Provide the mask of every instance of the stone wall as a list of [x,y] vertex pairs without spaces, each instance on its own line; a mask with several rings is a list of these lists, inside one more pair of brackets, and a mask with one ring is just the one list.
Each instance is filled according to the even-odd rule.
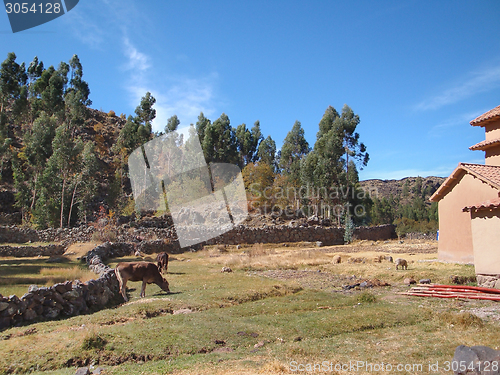
[[[304,224],[302,225],[294,224],[292,225],[277,225],[258,227],[251,227],[240,225],[218,237],[208,240],[205,244],[226,244],[233,245],[243,243],[250,243],[312,242],[321,241],[325,245],[332,245],[343,244],[344,229],[336,227]],[[74,228],[50,229],[36,231],[32,229],[0,226],[0,242],[20,243],[40,241],[47,242],[59,242],[66,246],[75,242],[86,242],[90,241],[95,230],[93,226],[82,226]],[[156,248],[163,241],[159,241],[156,245],[145,245],[144,249],[140,248],[145,240],[160,240],[169,239],[171,243],[176,241],[176,235],[173,227],[165,228],[150,227],[132,228],[126,225],[111,230],[117,242],[127,242],[136,243],[140,250],[146,253],[157,252]],[[384,225],[375,227],[360,227],[354,229],[353,237],[362,240],[385,240],[397,237],[393,225]],[[210,238],[209,230],[204,226],[191,226],[188,232],[192,238]],[[161,245],[166,246],[165,251],[176,251],[176,246]],[[156,246],[154,251],[146,250],[147,246]]]
[[390,224],[386,224],[388,225],[384,225],[372,227],[359,227],[355,228],[353,235],[353,239],[364,240],[370,240],[374,241],[379,240],[385,240],[397,238],[397,235],[395,231],[395,226]]
[[[234,229],[206,242],[208,244],[225,244],[234,245],[242,243],[246,243],[250,244],[257,243],[272,243],[295,242],[312,242],[321,241],[325,245],[332,245],[343,244],[344,229],[335,227],[305,226],[276,225],[272,226],[258,228],[239,226]],[[196,232],[201,235],[201,229]]]
[[[0,295],[0,329],[35,321],[56,319],[57,318],[74,316],[99,310],[114,303],[118,303],[122,300],[118,296],[119,288],[114,270],[105,265],[97,254],[106,252],[111,255],[113,251],[103,251],[110,244],[106,244],[96,247],[87,254],[87,263],[90,269],[99,274],[97,279],[83,283],[78,280],[57,284],[51,287],[39,287],[35,285],[30,286],[27,293],[20,298],[14,295],[7,297]],[[122,245],[123,252],[126,248]]]
[[[14,295],[7,297],[0,295],[0,329],[31,322],[43,320],[50,320],[64,317],[68,317],[93,312],[123,301],[119,293],[119,287],[114,270],[103,263],[107,259],[131,255],[137,250],[147,254],[162,251],[175,252],[174,245],[167,244],[161,240],[155,241],[145,241],[138,245],[122,242],[113,243],[107,242],[97,246],[89,252],[83,259],[94,273],[100,276],[96,279],[83,283],[78,280],[59,283],[51,287],[41,287],[34,285],[30,286],[27,293],[20,298]],[[20,249],[17,247],[8,247],[12,249]],[[60,246],[64,253],[64,245]]]
[[19,243],[36,242],[40,241],[40,237],[38,235],[37,231],[32,229],[13,226],[0,226],[0,243]]
[[481,287],[500,289],[500,275],[486,275],[478,274],[476,275],[477,285]]
[[5,257],[25,257],[48,256],[56,256],[64,254],[66,247],[63,245],[49,244],[51,245],[29,246],[10,246],[6,245],[0,246],[0,256]]

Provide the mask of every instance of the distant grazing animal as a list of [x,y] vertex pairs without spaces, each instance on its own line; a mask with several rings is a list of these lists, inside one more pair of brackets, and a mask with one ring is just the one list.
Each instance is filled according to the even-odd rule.
[[385,260],[390,261],[388,262],[393,262],[393,260],[392,256],[387,255],[386,257],[385,255]]
[[146,262],[121,262],[123,263],[118,263],[115,269],[115,273],[119,283],[120,292],[122,295],[125,301],[129,301],[126,295],[126,285],[127,281],[142,281],[141,298],[145,297],[146,284],[156,283],[163,291],[170,292],[168,282],[161,275],[158,270],[158,268],[154,263]]
[[157,261],[157,266],[160,273],[162,273],[163,268],[164,269],[166,274],[167,271],[169,258],[167,253],[163,252],[158,254],[156,259]]
[[397,270],[399,265],[403,269],[407,269],[407,262],[406,260],[401,258],[397,258],[395,261],[396,267]]

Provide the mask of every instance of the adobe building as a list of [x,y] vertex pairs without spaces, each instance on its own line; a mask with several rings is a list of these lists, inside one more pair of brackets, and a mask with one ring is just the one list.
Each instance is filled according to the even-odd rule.
[[474,256],[475,274],[476,272],[478,284],[482,286],[500,288],[500,251],[497,250],[500,243],[500,198],[496,198],[482,203],[464,208],[464,212],[470,212],[471,218],[471,225]]
[[439,223],[438,259],[462,263],[477,263],[476,274],[482,273],[500,275],[500,261],[485,268],[483,264],[489,256],[498,251],[498,233],[500,233],[500,203],[498,199],[500,195],[500,105],[469,122],[473,126],[479,126],[485,129],[485,140],[468,149],[485,151],[485,164],[459,163],[457,167],[431,197],[431,201],[438,202]]

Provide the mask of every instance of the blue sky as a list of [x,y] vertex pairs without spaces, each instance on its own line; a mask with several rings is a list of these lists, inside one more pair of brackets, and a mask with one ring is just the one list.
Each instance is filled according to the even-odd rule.
[[348,104],[361,119],[358,131],[370,154],[370,163],[360,174],[361,179],[397,179],[409,176],[446,176],[461,162],[484,163],[484,152],[469,151],[468,147],[484,139],[484,129],[469,126],[472,119],[500,104],[500,5],[499,1],[280,1],[190,1],[80,0],[79,4],[64,16],[38,27],[12,34],[6,13],[0,17],[0,60],[4,60],[9,52],[15,52],[19,61],[29,63],[36,55],[47,66],[68,60],[76,53],[82,62],[85,80],[90,84],[92,108],[132,115],[142,96],[149,90],[157,100],[154,130],[162,130],[170,116],[177,113],[183,126],[194,123],[201,110],[213,121],[225,112],[235,127],[244,122],[249,128],[259,119],[264,136],[271,135],[279,147],[297,119],[301,122],[310,145],[314,145],[319,121],[329,104],[340,112],[344,104]]

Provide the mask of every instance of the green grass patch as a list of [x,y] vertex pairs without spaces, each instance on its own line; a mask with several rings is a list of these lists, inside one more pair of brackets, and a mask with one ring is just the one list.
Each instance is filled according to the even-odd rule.
[[[13,328],[0,332],[0,374],[17,373],[32,373],[40,375],[73,375],[76,367],[91,364],[104,367],[107,374],[220,374],[291,373],[289,363],[294,360],[300,363],[366,361],[374,363],[420,363],[424,365],[451,360],[457,345],[484,345],[496,348],[500,339],[497,322],[484,320],[464,309],[496,306],[492,301],[463,301],[401,296],[396,293],[407,288],[397,281],[410,272],[388,271],[387,277],[393,286],[359,291],[337,292],[309,288],[301,285],[301,280],[277,280],[236,269],[231,273],[220,273],[222,264],[206,258],[204,253],[173,255],[167,276],[172,294],[167,294],[154,284],[147,285],[146,298],[139,298],[141,282],[127,284],[130,302],[89,315]],[[382,273],[387,265],[358,264],[356,272],[351,264],[333,265],[345,275],[368,273],[372,267]],[[457,271],[457,266],[440,264],[433,273],[444,276]],[[319,264],[322,273],[328,272],[326,264]],[[416,262],[414,272],[424,272]],[[265,252],[251,257],[267,256]],[[124,259],[115,259],[112,266]]]
[[20,297],[27,292],[30,285],[51,286],[57,283],[78,279],[84,281],[96,278],[96,274],[90,271],[85,263],[73,261],[63,257],[57,257],[57,263],[48,257],[37,257],[35,258],[0,258],[0,294],[7,296],[14,294]]

